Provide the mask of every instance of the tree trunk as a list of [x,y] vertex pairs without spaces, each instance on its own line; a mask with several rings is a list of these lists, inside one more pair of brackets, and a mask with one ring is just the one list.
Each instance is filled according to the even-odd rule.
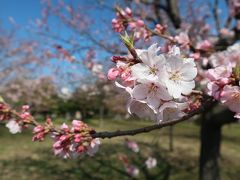
[[200,158],[199,179],[202,180],[219,180],[220,178],[220,174],[219,163],[218,163],[220,155],[221,135],[221,129],[222,125],[221,124],[213,123],[207,123],[203,121],[202,123],[201,130],[201,143]]
[[208,109],[208,113],[204,115],[204,117],[201,122],[201,147],[200,151],[199,168],[199,179],[202,180],[220,180],[220,173],[219,160],[220,156],[221,136],[222,138],[221,132],[222,126],[231,123],[236,122],[236,119],[233,118],[234,114],[234,113],[228,110],[223,107],[218,107],[214,109]]

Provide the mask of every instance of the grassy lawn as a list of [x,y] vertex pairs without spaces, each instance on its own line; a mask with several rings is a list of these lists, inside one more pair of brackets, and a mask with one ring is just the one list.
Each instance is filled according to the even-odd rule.
[[[140,153],[133,153],[123,145],[124,141],[124,137],[103,140],[100,150],[94,158],[86,157],[75,160],[65,160],[54,156],[51,150],[51,138],[41,143],[35,142],[31,142],[31,132],[27,131],[21,134],[11,135],[5,127],[0,126],[0,180],[11,180],[15,179],[22,180],[27,179],[35,180],[48,179],[52,180],[65,179],[111,179],[115,180],[120,179],[122,180],[131,178],[125,173],[124,165],[118,160],[120,155],[128,155],[129,161],[140,169],[140,174],[135,179],[148,179],[193,180],[198,178],[199,132],[199,127],[192,123],[184,123],[174,126],[174,150],[169,152],[169,128],[154,131],[149,133],[127,138],[135,140],[140,143]],[[237,180],[240,173],[240,124],[233,124],[235,125],[225,126],[223,130],[223,140],[221,149],[222,155],[221,160],[222,180]],[[123,121],[111,120],[104,120],[99,128],[99,120],[92,120],[88,123],[98,130],[108,130],[127,129],[146,126],[152,122],[130,120]],[[147,171],[144,165],[145,159],[150,155],[156,157],[158,161],[157,167]]]

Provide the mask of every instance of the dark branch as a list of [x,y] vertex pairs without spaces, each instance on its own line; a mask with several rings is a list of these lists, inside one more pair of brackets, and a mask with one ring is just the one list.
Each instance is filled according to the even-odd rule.
[[[210,99],[200,107],[200,108],[194,111],[193,111],[187,115],[180,119],[176,120],[174,120],[163,122],[159,124],[148,126],[141,128],[129,130],[119,130],[111,132],[106,132],[108,131],[102,132],[96,132],[91,135],[94,138],[111,138],[115,137],[131,135],[131,136],[142,133],[146,133],[157,129],[161,129],[161,128],[174,125],[181,122],[185,121],[189,119],[195,115],[196,115],[202,112],[209,107],[209,102]],[[210,101],[211,102],[210,105],[212,104],[212,101]]]
[[171,20],[173,24],[176,29],[180,28],[181,23],[181,19],[179,9],[177,0],[167,0],[167,10],[166,12]]
[[215,0],[214,3],[214,5],[212,9],[214,19],[217,31],[220,32],[220,22],[218,10],[218,4],[219,4],[218,0]]

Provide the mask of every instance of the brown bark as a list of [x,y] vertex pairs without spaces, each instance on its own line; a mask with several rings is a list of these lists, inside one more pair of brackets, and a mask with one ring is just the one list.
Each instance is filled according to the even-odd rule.
[[220,151],[222,135],[221,132],[222,126],[229,123],[236,122],[236,119],[233,118],[234,114],[234,113],[226,109],[221,109],[217,106],[216,110],[210,110],[213,111],[211,115],[207,114],[202,120],[201,125],[201,133],[200,131],[201,139],[200,157],[199,162],[199,179],[202,180],[220,180],[220,169],[219,165]]
[[219,163],[218,163],[220,155],[221,134],[221,125],[212,123],[207,123],[203,121],[201,127],[201,145],[200,156],[199,179],[202,180],[219,180],[220,176]]

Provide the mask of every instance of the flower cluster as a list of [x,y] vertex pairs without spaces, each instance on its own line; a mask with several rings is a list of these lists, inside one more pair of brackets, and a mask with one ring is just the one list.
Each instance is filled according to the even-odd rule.
[[19,113],[13,110],[7,105],[4,103],[0,103],[0,121],[6,121],[6,126],[12,134],[14,134],[22,132],[23,128],[28,128],[29,126],[33,126],[33,136],[32,141],[43,141],[48,134],[54,139],[53,150],[55,154],[64,158],[73,158],[77,157],[81,155],[87,154],[92,157],[98,150],[100,143],[99,138],[94,138],[90,135],[95,132],[95,131],[82,121],[76,120],[72,120],[72,127],[70,127],[64,123],[59,130],[55,128],[50,118],[47,118],[45,124],[40,124],[37,122],[35,120],[29,112],[29,106],[23,106],[21,112]]
[[37,125],[33,128],[33,132],[34,136],[33,135],[32,141],[42,141],[44,140],[46,135],[51,131],[52,128],[53,130],[53,124],[51,119],[49,118],[47,118],[46,123],[43,125],[39,124]]
[[123,27],[127,24],[127,20],[132,18],[133,17],[132,15],[132,11],[131,9],[127,7],[125,10],[121,9],[119,9],[119,11],[117,13],[117,17],[112,20],[112,26],[114,31],[117,32],[122,32],[126,29]]
[[22,109],[20,113],[19,114],[16,112],[12,113],[10,107],[9,108],[7,104],[1,103],[0,106],[1,115],[0,117],[0,121],[7,121],[6,124],[6,126],[12,134],[21,133],[23,128],[25,128],[27,124],[32,122],[32,115],[28,112],[29,108],[29,106],[27,105],[22,106]]
[[[131,163],[132,159],[131,156],[125,155],[119,155],[119,159],[123,164],[127,173],[128,174],[133,177],[138,176],[140,172],[140,170],[144,168],[149,170],[157,166],[157,159],[153,157],[150,156],[146,158],[145,162],[142,162],[143,166],[139,167],[134,164]],[[125,139],[125,144],[127,148],[128,148],[135,153],[136,153],[138,159],[142,160],[141,154],[140,152],[140,148],[137,142],[133,140]],[[144,156],[146,155],[144,152]],[[141,158],[139,158],[140,156]],[[144,158],[145,160],[145,157]]]
[[94,61],[95,57],[95,55],[96,55],[94,50],[91,49],[87,52],[86,57],[83,63],[92,73],[93,75],[97,77],[101,80],[104,80],[106,78],[103,72],[103,65],[99,63]]
[[174,38],[178,44],[180,44],[182,48],[189,48],[190,40],[187,34],[183,32],[182,32],[178,35],[174,37],[176,38]]
[[91,156],[95,154],[97,151],[99,147],[100,142],[99,138],[93,139],[90,134],[94,130],[90,128],[84,122],[76,120],[72,120],[72,126],[71,128],[67,125],[65,123],[61,126],[60,131],[56,132],[53,133],[52,136],[55,142],[53,145],[54,154],[65,158],[75,158],[85,153]]
[[[134,33],[135,40],[138,40],[142,38],[145,40],[148,40],[152,34],[152,32],[147,29],[145,24],[144,21],[138,18],[134,18],[132,12],[133,11],[129,8],[128,7],[124,10],[118,7],[116,15],[117,17],[112,20],[112,26],[114,31],[117,32],[121,33],[129,27],[129,30]],[[159,24],[158,24],[156,31],[158,32],[162,32],[166,29]]]
[[125,170],[127,173],[128,174],[133,177],[138,176],[139,174],[139,169],[135,166],[129,163],[129,160],[127,156],[125,155],[121,155],[120,154],[119,159],[123,164],[125,168]]
[[229,0],[229,8],[230,14],[231,16],[235,16],[235,17],[239,18],[240,14],[240,4],[239,0]]
[[[134,113],[140,117],[148,117],[155,120],[159,123],[162,121],[178,119],[185,115],[184,111],[188,108],[188,95],[190,95],[195,85],[194,79],[197,74],[197,69],[193,58],[185,58],[181,56],[179,47],[173,46],[167,54],[159,54],[160,47],[159,49],[156,44],[152,44],[147,50],[137,49],[136,50],[137,55],[141,61],[133,64],[132,61],[125,63],[125,69],[128,69],[128,79],[131,79],[131,84],[126,85],[125,81],[121,79],[123,83],[123,85],[117,82],[118,86],[124,88],[130,95],[131,99],[128,105],[128,109],[130,113]],[[111,69],[109,72],[109,79],[118,80],[118,72],[112,79],[112,75],[116,72]],[[120,59],[117,63],[117,65],[121,63]],[[114,69],[117,71],[118,67]]]
[[235,118],[240,118],[240,63],[240,45],[238,44],[237,44],[230,47],[225,51],[213,54],[210,58],[210,62],[213,67],[213,68],[208,70],[206,74],[206,78],[207,77],[209,81],[207,85],[207,91],[208,95],[212,96],[217,100],[226,105],[231,111],[236,112]]
[[136,20],[128,23],[130,30],[130,31],[134,32],[135,40],[138,40],[142,38],[147,41],[150,37],[151,36],[151,32],[146,29],[145,25],[143,20]]

